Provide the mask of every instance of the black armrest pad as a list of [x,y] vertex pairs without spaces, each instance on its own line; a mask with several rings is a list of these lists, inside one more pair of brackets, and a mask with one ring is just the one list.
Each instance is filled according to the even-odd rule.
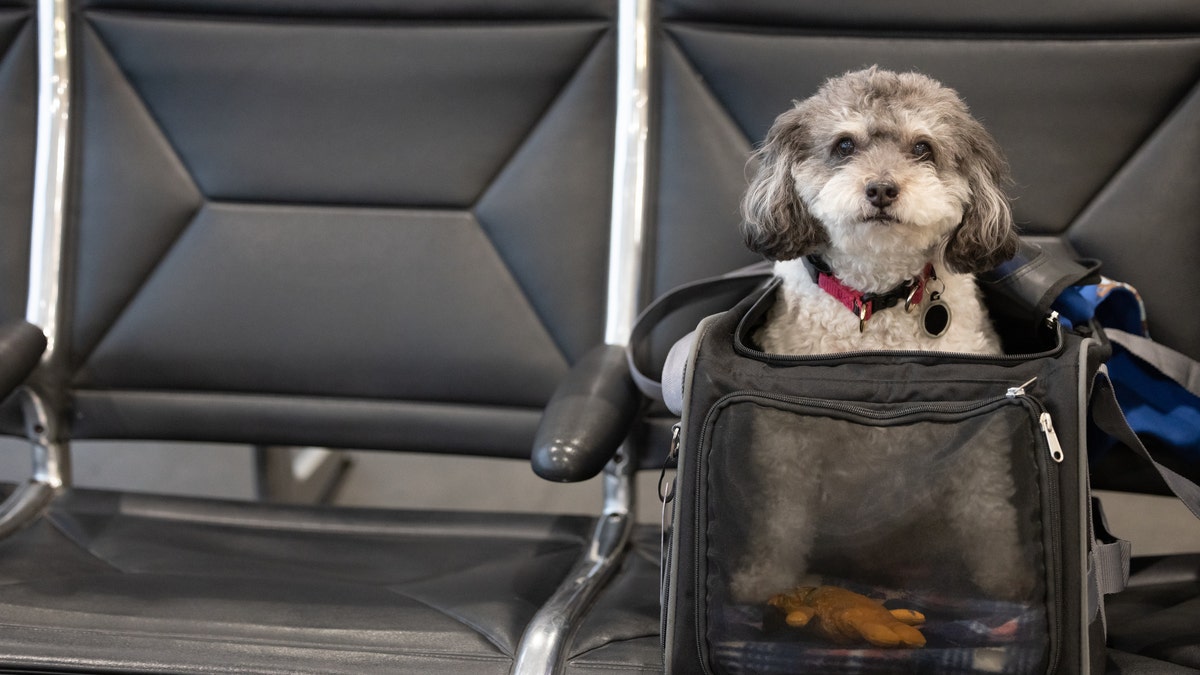
[[613,345],[603,345],[594,349],[578,362],[555,392],[544,413],[536,436],[531,460],[535,473],[545,479],[560,482],[574,482],[589,479],[600,472],[625,438],[642,403],[642,397],[630,376],[624,348]]
[[37,365],[47,343],[46,337],[39,328],[23,320],[15,320],[0,324],[0,400],[4,399],[24,381]]

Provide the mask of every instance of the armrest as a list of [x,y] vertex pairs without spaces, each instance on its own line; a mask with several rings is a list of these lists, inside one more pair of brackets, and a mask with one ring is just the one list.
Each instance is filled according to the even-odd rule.
[[643,400],[630,375],[624,348],[616,345],[603,345],[593,349],[575,365],[555,392],[545,410],[537,432],[531,459],[534,472],[545,479],[560,482],[576,482],[591,478],[601,471],[626,437]]
[[4,399],[24,381],[37,365],[47,344],[46,338],[39,328],[23,320],[15,320],[0,324],[0,400]]

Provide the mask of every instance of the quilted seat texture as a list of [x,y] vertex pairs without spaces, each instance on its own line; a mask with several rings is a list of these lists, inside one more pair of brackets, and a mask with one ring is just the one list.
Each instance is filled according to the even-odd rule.
[[[527,460],[541,410],[568,368],[602,339],[612,166],[615,2],[607,1],[444,2],[291,0],[275,2],[77,0],[69,3],[70,104],[59,330],[53,352],[29,382],[60,414],[62,440],[169,441],[407,451]],[[526,625],[588,548],[594,517],[286,507],[66,489],[43,518],[0,543],[0,669],[169,672],[509,672]],[[0,320],[21,317],[27,287],[35,90],[36,3],[0,3],[0,129],[19,139],[0,153]],[[25,435],[15,396],[0,406],[0,433]]]
[[591,518],[492,513],[410,512],[277,506],[76,490],[57,502],[48,515],[18,537],[0,543],[0,653],[6,666],[147,672],[507,673],[523,628],[576,559],[590,535]]

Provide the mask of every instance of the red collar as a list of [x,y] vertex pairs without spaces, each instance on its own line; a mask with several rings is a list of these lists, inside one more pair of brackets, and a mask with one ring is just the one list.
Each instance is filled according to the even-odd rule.
[[807,256],[804,260],[805,265],[820,288],[833,297],[859,317],[861,332],[874,313],[894,306],[903,300],[906,310],[922,302],[926,283],[936,277],[932,264],[927,262],[921,274],[903,282],[883,293],[864,293],[848,286],[834,275],[824,260],[816,256]]

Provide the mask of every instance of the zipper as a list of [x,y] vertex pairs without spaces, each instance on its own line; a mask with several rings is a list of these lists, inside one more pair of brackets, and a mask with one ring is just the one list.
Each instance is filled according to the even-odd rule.
[[663,566],[660,578],[661,589],[660,596],[660,648],[664,661],[666,660],[668,619],[668,603],[670,599],[670,566],[672,559],[672,549],[668,541],[664,544],[665,550],[660,557],[660,562]]
[[1039,422],[1043,433],[1046,438],[1050,452],[1051,458],[1057,463],[1061,463],[1065,460],[1065,455],[1053,426],[1052,418],[1048,412],[1042,412],[1039,417]]
[[1051,415],[1037,399],[1027,395],[1025,389],[1038,379],[1034,377],[1021,385],[1008,389],[1006,397],[1014,399],[1021,397],[1028,398],[1038,414],[1038,422],[1046,442],[1050,457],[1057,464],[1061,464],[1066,458],[1060,441],[1054,428]]
[[677,480],[673,477],[666,492],[663,488],[667,465],[678,457],[681,443],[681,430],[682,422],[678,422],[672,426],[671,444],[660,475],[658,488],[660,501],[662,502],[660,522],[660,646],[665,661],[667,622],[668,614],[667,609],[670,598],[670,567],[672,555],[672,549],[668,535],[667,520],[667,508],[674,500]]
[[[665,477],[668,466],[673,460],[677,460],[681,442],[681,422],[673,424],[672,433],[668,454],[665,458],[660,473],[658,484],[658,493],[660,501],[664,506],[664,516],[665,514],[665,505],[673,501],[674,495],[675,482],[673,479],[664,492]],[[665,516],[662,521],[665,523]]]
[[1062,351],[1063,343],[1060,328],[1055,347],[1040,353],[1026,354],[1000,354],[984,356],[972,353],[931,350],[863,350],[803,355],[779,354],[769,353],[746,346],[741,339],[735,340],[734,347],[739,354],[761,361],[773,364],[785,364],[816,363],[826,361],[834,361],[873,356],[882,356],[906,358],[917,357],[927,357],[951,360],[957,363],[977,363],[986,364],[1010,362],[1022,362],[1055,355]]
[[[748,317],[756,313],[752,309],[739,322],[735,332],[734,347],[737,353],[761,361],[773,364],[815,363],[873,356],[883,356],[908,358],[915,357],[932,357],[942,359],[951,359],[959,363],[990,363],[1019,362],[1056,355],[1063,350],[1065,343],[1058,311],[1053,311],[1045,317],[1045,323],[1055,334],[1055,346],[1045,351],[1032,354],[1010,354],[980,355],[976,353],[933,350],[861,350],[805,355],[772,354],[747,346],[741,338],[746,332],[743,325]],[[762,296],[768,297],[770,289]]]
[[[694,543],[692,576],[694,585],[694,631],[698,658],[705,675],[712,675],[706,654],[701,626],[707,626],[706,617],[704,617],[703,604],[699,599],[706,596],[702,593],[702,582],[700,566],[702,551],[700,532],[702,521],[701,513],[707,508],[706,495],[704,501],[697,498],[693,516],[693,539]],[[694,485],[698,493],[703,483],[703,454],[709,430],[718,411],[723,407],[723,403],[737,392],[723,397],[708,410],[700,433],[699,442],[695,454]]]
[[1062,650],[1064,601],[1061,577],[1063,572],[1061,544],[1061,511],[1058,468],[1065,458],[1065,454],[1053,425],[1052,417],[1039,400],[1026,394],[1025,390],[1036,378],[1009,390],[1009,398],[1028,400],[1037,416],[1038,423],[1045,442],[1050,462],[1046,462],[1039,453],[1039,465],[1045,478],[1048,507],[1047,521],[1050,532],[1048,546],[1050,557],[1047,579],[1049,596],[1053,601],[1054,617],[1047,622],[1051,625],[1051,634],[1047,674],[1052,675],[1057,671]]
[[[926,412],[933,412],[951,414],[959,414],[971,412],[1003,402],[1014,397],[1007,395],[967,402],[957,403],[936,402],[918,403],[884,410],[838,401],[817,398],[783,395],[751,390],[740,390],[724,395],[715,402],[709,416],[718,408],[723,407],[732,399],[741,398],[751,398],[839,412],[876,421],[894,420]],[[711,420],[705,419],[706,428]],[[701,444],[704,439],[702,431]]]
[[[1020,385],[1008,388],[1004,394],[988,399],[958,403],[935,402],[914,404],[887,410],[881,410],[832,400],[775,394],[750,390],[739,390],[722,396],[710,407],[700,431],[698,450],[695,454],[694,484],[699,488],[703,483],[703,450],[716,416],[734,399],[751,398],[839,412],[877,421],[888,421],[926,412],[949,414],[966,414],[1011,402],[1028,407],[1035,414],[1047,451],[1035,453],[1047,499],[1048,541],[1047,582],[1054,615],[1048,618],[1050,633],[1047,675],[1054,675],[1058,669],[1063,639],[1063,599],[1061,579],[1061,513],[1058,468],[1066,457],[1054,427],[1051,416],[1039,399],[1028,394],[1026,390],[1037,380],[1036,376]],[[707,625],[702,599],[705,595],[700,566],[703,553],[700,536],[703,510],[698,502],[693,518],[694,538],[693,564],[695,641],[700,663],[706,675],[712,675],[700,628]],[[912,352],[924,355],[931,352]]]

